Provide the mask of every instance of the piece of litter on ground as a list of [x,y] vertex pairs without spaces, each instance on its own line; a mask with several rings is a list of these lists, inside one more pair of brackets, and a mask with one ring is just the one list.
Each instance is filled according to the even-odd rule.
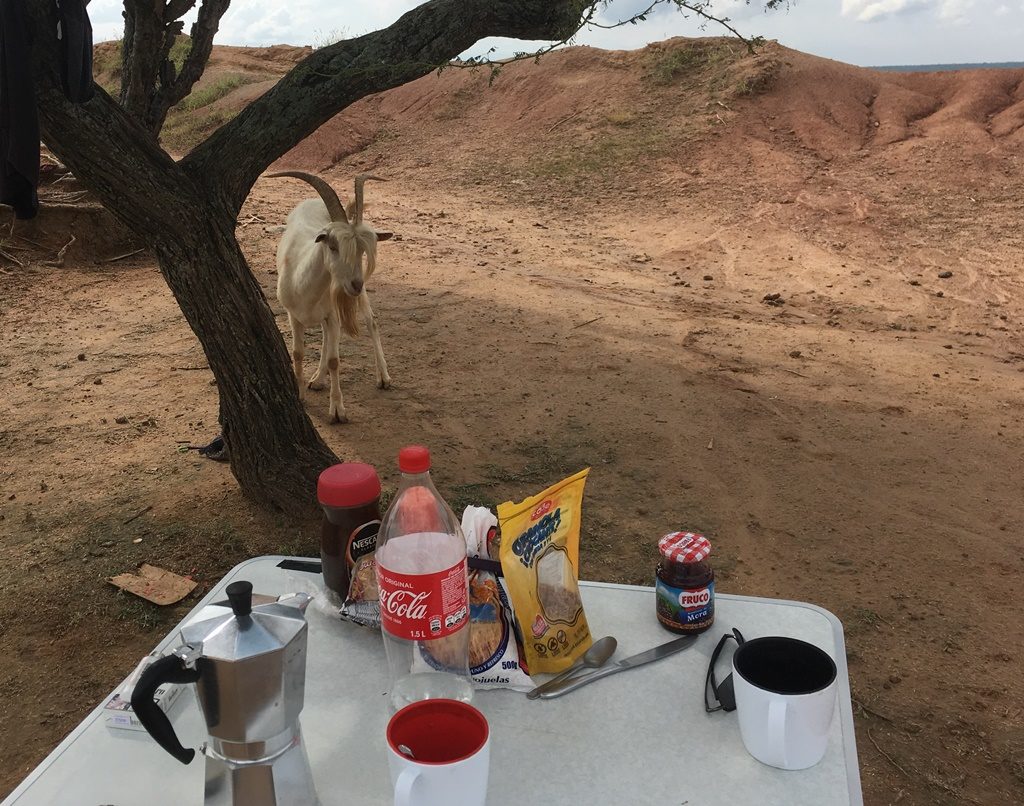
[[138,544],[142,542],[142,538],[136,538],[131,542],[134,544]]
[[712,450],[714,446],[714,438],[712,437],[706,447],[707,447],[708,450]]
[[169,605],[180,601],[195,589],[197,582],[154,566],[143,563],[139,568],[138,574],[126,573],[115,576],[107,580],[113,585],[159,605]]

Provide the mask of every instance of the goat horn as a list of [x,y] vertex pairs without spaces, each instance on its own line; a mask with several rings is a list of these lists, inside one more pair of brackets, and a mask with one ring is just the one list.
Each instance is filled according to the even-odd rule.
[[290,177],[299,179],[306,182],[316,189],[327,209],[332,221],[342,221],[348,224],[348,219],[343,205],[334,189],[323,179],[305,172],[293,171],[285,171],[276,173],[268,174],[269,177]]
[[368,180],[383,181],[388,181],[385,179],[372,174],[360,174],[355,177],[355,200],[353,218],[354,216],[354,224],[362,223],[364,182]]

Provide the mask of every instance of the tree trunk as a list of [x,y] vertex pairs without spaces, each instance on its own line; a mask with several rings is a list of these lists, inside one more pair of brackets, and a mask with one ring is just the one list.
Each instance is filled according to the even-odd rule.
[[160,238],[155,245],[161,271],[203,347],[220,395],[220,423],[229,452],[232,471],[245,495],[297,516],[308,515],[315,509],[316,478],[323,469],[338,460],[321,439],[302,407],[285,346],[271,311],[235,239],[233,218],[222,209],[196,201],[185,207],[178,198],[175,203],[168,199],[153,199],[152,210],[166,212],[173,206],[181,224],[172,238]]
[[[220,392],[220,422],[228,448],[232,471],[245,495],[261,505],[271,505],[298,517],[314,513],[317,473],[337,459],[321,439],[303,409],[281,333],[234,237],[235,217],[225,197],[214,188],[203,188],[164,152],[136,121],[98,87],[92,101],[77,106],[66,101],[54,75],[43,63],[36,68],[41,129],[45,142],[100,198],[105,206],[156,251],[162,273],[204,351]],[[35,7],[45,15],[45,0]]]

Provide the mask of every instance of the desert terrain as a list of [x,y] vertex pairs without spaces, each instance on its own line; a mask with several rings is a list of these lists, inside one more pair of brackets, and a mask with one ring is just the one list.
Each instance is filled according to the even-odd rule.
[[[522,498],[588,465],[581,576],[590,579],[652,585],[657,537],[673,529],[702,530],[712,539],[720,591],[815,602],[845,623],[864,796],[868,804],[1024,803],[1024,633],[1018,620],[1024,567],[1024,188],[1024,70],[993,70],[927,74],[879,73],[768,45],[753,57],[729,39],[673,40],[628,53],[576,47],[506,68],[491,87],[485,71],[451,69],[349,107],[277,164],[322,173],[347,197],[354,173],[370,170],[390,181],[368,185],[369,220],[398,236],[383,245],[370,291],[395,385],[376,390],[368,336],[342,344],[342,387],[351,423],[327,423],[327,391],[307,395],[307,412],[340,458],[372,462],[393,490],[397,448],[415,440],[433,448],[436,483],[454,507]],[[0,793],[8,793],[232,565],[252,555],[318,553],[318,524],[290,522],[242,498],[227,467],[190,451],[217,435],[217,394],[205,358],[148,253],[109,221],[57,166],[50,166],[39,219],[0,228],[0,535],[6,555],[0,573]],[[165,144],[179,153],[273,83],[303,50],[218,48],[199,89],[208,100],[171,119]],[[238,236],[284,332],[287,321],[275,298],[275,248],[284,218],[309,189],[296,181],[259,180],[239,220]],[[115,590],[106,580],[145,561],[197,579],[197,592],[176,607],[159,608]],[[307,368],[316,365],[320,334],[308,333]]]

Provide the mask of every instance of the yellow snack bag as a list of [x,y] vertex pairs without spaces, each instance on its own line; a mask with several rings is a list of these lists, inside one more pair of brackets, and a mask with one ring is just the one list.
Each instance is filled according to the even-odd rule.
[[588,468],[517,504],[506,502],[498,506],[497,514],[501,530],[500,560],[504,577],[522,635],[528,673],[556,673],[564,670],[590,647],[592,640],[579,593],[578,582],[580,526],[584,485],[589,472]]

